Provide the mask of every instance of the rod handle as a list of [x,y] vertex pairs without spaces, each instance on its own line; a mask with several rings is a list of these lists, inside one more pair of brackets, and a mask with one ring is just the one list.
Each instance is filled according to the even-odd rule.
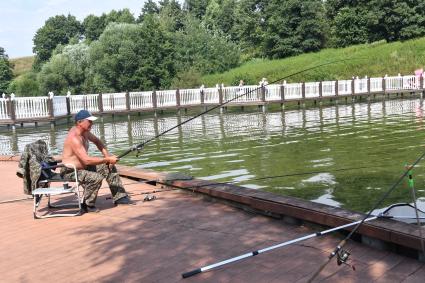
[[182,274],[183,279],[184,278],[187,278],[192,276],[194,275],[202,272],[201,268],[200,268],[193,270]]

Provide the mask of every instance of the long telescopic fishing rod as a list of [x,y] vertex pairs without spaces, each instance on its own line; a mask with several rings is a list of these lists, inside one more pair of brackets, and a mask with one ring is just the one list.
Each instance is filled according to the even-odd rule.
[[331,61],[321,64],[305,69],[301,70],[271,82],[262,86],[260,86],[252,90],[239,95],[233,98],[215,106],[200,113],[162,132],[151,138],[146,141],[139,144],[131,147],[123,153],[118,156],[118,158],[122,158],[133,151],[137,151],[142,149],[146,144],[177,128],[184,124],[185,124],[201,116],[225,105],[241,97],[251,93],[260,89],[264,86],[275,83],[279,81],[282,81],[288,78],[304,72],[318,68],[326,65],[333,64],[346,61],[356,60],[362,58],[352,58],[348,59],[344,59],[333,61]]
[[[320,267],[307,282],[311,283],[321,272],[330,262],[335,256],[340,254],[344,252],[343,247],[351,237],[359,228],[370,216],[375,209],[382,204],[382,203],[392,192],[401,182],[409,173],[409,171],[415,167],[425,155],[425,151],[399,178],[383,196],[377,202],[373,207],[361,221],[355,227],[337,246],[334,250],[328,257],[327,261],[322,265]],[[348,259],[348,254],[347,257]]]
[[324,231],[311,234],[295,239],[288,241],[272,246],[262,249],[254,251],[235,257],[216,263],[186,272],[182,274],[182,278],[187,278],[196,274],[210,270],[233,262],[237,261],[269,251],[275,249],[296,243],[302,241],[315,237],[318,237],[338,230],[353,226],[361,222],[365,222],[377,219],[377,218],[381,216],[374,216],[362,220],[329,229]]

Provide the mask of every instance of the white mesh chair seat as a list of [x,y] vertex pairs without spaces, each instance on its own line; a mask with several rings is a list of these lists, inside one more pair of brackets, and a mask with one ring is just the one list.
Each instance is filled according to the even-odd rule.
[[[58,164],[60,165],[51,166],[44,169],[55,169],[61,167],[66,167],[74,169],[74,178],[71,180],[61,178],[59,174],[55,174],[47,179],[39,181],[38,185],[40,186],[32,191],[32,195],[34,196],[34,201],[33,214],[35,219],[49,218],[54,217],[68,217],[82,215],[81,200],[82,191],[77,178],[77,171],[74,165],[70,164]],[[73,202],[69,202],[58,204],[51,204],[51,196],[58,196],[61,195],[75,196]],[[47,196],[48,201],[47,208],[47,212],[43,214],[40,213],[39,208],[43,196]],[[64,211],[64,209],[72,209],[72,211]],[[50,186],[53,182],[55,186]],[[59,209],[59,212],[53,211]],[[59,199],[55,197],[55,201]]]

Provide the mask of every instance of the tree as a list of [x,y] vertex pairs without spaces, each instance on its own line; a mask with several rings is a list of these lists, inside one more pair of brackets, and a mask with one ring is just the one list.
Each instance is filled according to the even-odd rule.
[[240,61],[240,51],[238,45],[232,42],[220,32],[208,30],[199,20],[193,17],[188,17],[186,20],[184,29],[175,33],[175,52],[176,70],[182,72],[191,69],[196,70],[202,74],[208,74],[218,72],[222,72],[238,65]]
[[142,9],[141,13],[138,18],[137,22],[142,23],[146,15],[154,15],[159,13],[159,8],[157,4],[153,0],[149,0],[147,1],[146,1]]
[[183,6],[184,10],[188,12],[193,16],[199,19],[202,19],[204,16],[208,5],[211,0],[185,0]]
[[40,93],[45,94],[51,91],[58,94],[65,94],[68,90],[75,93],[87,92],[91,90],[91,85],[92,77],[89,71],[89,65],[90,61],[89,56],[89,46],[84,43],[80,43],[78,44],[65,46],[62,52],[53,56],[49,61],[44,64],[38,75],[38,82],[40,86]]
[[330,45],[337,47],[345,47],[350,45],[357,44],[365,43],[369,42],[369,26],[367,25],[368,19],[367,15],[363,14],[362,10],[355,8],[348,8],[346,7],[341,9],[337,15],[334,20],[334,25],[331,30],[331,38]]
[[355,1],[345,0],[325,0],[326,14],[330,21],[332,33],[330,42],[337,46],[345,46],[358,43],[378,41],[384,39],[389,42],[393,41],[409,39],[425,35],[425,31],[423,27],[425,23],[425,2],[412,0],[374,0],[370,1],[362,0]]
[[186,15],[182,10],[179,3],[175,0],[165,0],[159,2],[159,10],[158,14],[161,27],[166,31],[170,32],[174,32],[183,28],[183,23]]
[[94,15],[90,15],[85,18],[83,22],[84,33],[86,40],[92,41],[97,40],[104,30],[107,24],[107,18],[106,14],[103,14],[99,17]]
[[217,29],[221,31],[225,34],[229,34],[233,40],[235,37],[232,33],[232,29],[234,25],[235,21],[235,17],[236,1],[234,0],[210,0],[210,2],[206,9],[206,13],[204,19],[204,21],[209,29]]
[[94,89],[98,91],[120,91],[158,88],[162,86],[169,86],[172,78],[175,74],[174,70],[172,45],[167,35],[160,27],[159,22],[157,17],[150,16],[145,18],[142,24],[121,24],[113,23],[108,26],[100,37],[98,41],[93,43],[90,50],[91,58],[91,70],[94,75],[93,82]]
[[281,58],[289,56],[296,55],[307,52],[320,50],[324,45],[325,37],[325,33],[323,17],[324,11],[321,0],[306,0],[302,1],[294,0],[287,0],[283,1],[277,0],[270,0],[266,8],[265,29],[263,51],[269,58]]
[[[37,81],[37,75],[33,72],[28,72],[16,78],[10,83],[9,88],[9,92],[13,92],[14,93],[18,96],[36,96],[40,95],[40,91],[38,82]],[[45,96],[48,92],[44,92]]]
[[265,33],[265,8],[268,2],[265,0],[239,0],[235,12],[235,20],[232,32],[234,41],[238,42],[245,56],[249,58],[252,57],[262,56],[262,45]]
[[34,44],[33,51],[36,55],[35,64],[36,69],[39,69],[42,64],[48,60],[51,56],[53,51],[58,44],[68,44],[73,38],[77,40],[81,37],[82,31],[82,26],[78,20],[77,21],[75,17],[68,14],[68,16],[60,15],[55,16],[50,18],[45,22],[44,26],[37,30],[33,40]]
[[117,10],[113,10],[107,14],[104,13],[100,16],[90,15],[85,18],[83,22],[83,26],[85,38],[90,41],[97,40],[103,32],[106,27],[110,23],[114,22],[121,23],[135,23],[136,21],[134,17],[129,10],[130,9],[126,9],[115,11]]
[[8,56],[5,52],[4,48],[0,47],[0,94],[3,93],[7,92],[8,87],[10,82],[13,78],[13,73],[12,66],[8,60]]

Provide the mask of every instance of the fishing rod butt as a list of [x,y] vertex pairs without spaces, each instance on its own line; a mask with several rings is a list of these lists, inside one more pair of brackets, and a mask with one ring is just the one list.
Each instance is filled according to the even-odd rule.
[[182,274],[182,278],[187,278],[202,272],[201,268],[199,268],[194,270],[193,270]]

